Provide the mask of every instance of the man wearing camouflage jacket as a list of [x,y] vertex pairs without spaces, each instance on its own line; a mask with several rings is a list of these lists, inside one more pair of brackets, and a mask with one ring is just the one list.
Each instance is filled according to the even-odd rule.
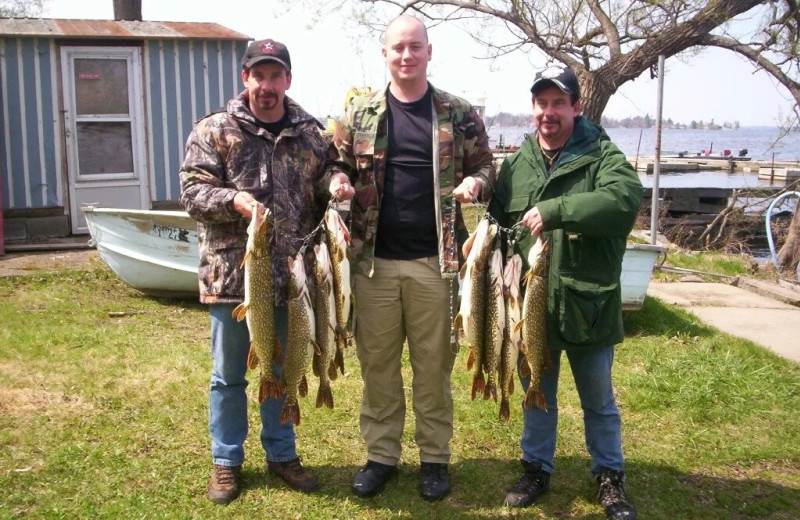
[[435,88],[427,82],[426,71],[432,52],[423,23],[410,16],[399,16],[387,26],[383,54],[392,79],[385,90],[352,100],[343,119],[335,125],[333,141],[340,158],[331,171],[348,173],[357,193],[351,203],[351,237],[350,258],[353,274],[356,311],[355,335],[364,386],[359,425],[367,447],[367,464],[356,474],[352,489],[359,498],[375,495],[398,468],[406,405],[400,365],[403,345],[407,338],[413,375],[412,388],[417,442],[421,462],[420,493],[425,500],[439,500],[450,491],[447,467],[450,457],[449,442],[453,432],[453,408],[450,379],[457,349],[450,341],[455,276],[459,266],[459,250],[467,234],[458,203],[490,198],[495,175],[492,156],[482,119],[466,101]]
[[[275,318],[278,337],[285,349],[287,337],[287,257],[295,255],[303,237],[313,230],[321,218],[331,193],[347,199],[353,189],[338,182],[346,176],[332,177],[325,175],[327,144],[321,134],[319,123],[284,93],[291,84],[291,60],[286,46],[270,39],[250,43],[243,59],[241,76],[246,90],[228,102],[227,107],[198,121],[187,141],[185,159],[180,171],[181,191],[180,201],[190,215],[199,221],[199,281],[201,302],[209,305],[211,320],[211,350],[213,365],[210,386],[209,420],[213,468],[207,498],[216,503],[228,503],[238,496],[240,471],[244,458],[243,444],[247,434],[246,363],[250,340],[246,323],[236,321],[230,313],[244,298],[244,274],[242,265],[247,237],[247,227],[254,203],[272,210],[274,232],[269,233],[272,254]],[[268,471],[281,477],[290,487],[303,491],[313,491],[318,482],[301,464],[296,451],[293,424],[278,421],[285,396],[280,399],[266,398],[261,406],[261,442],[266,454]],[[279,377],[280,367],[276,364],[273,368]]]

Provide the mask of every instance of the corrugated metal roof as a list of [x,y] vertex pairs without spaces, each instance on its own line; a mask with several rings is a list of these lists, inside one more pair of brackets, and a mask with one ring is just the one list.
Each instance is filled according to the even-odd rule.
[[66,38],[117,39],[193,39],[234,40],[249,40],[253,38],[215,23],[152,21],[52,19],[0,18],[0,35],[9,36],[20,36]]

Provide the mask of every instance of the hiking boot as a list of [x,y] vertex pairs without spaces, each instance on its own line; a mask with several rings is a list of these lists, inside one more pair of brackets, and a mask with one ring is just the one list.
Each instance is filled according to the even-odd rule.
[[598,494],[598,500],[604,508],[607,518],[614,520],[634,520],[636,517],[636,510],[633,504],[627,496],[624,490],[624,472],[620,471],[602,470],[597,479],[599,485]]
[[384,485],[397,471],[397,465],[388,465],[376,462],[369,459],[366,464],[355,476],[352,488],[353,492],[360,498],[370,497],[378,493],[382,490]]
[[441,499],[449,493],[450,487],[448,473],[448,465],[444,463],[434,463],[422,462],[420,472],[420,494],[422,498],[428,501],[435,501]]
[[516,484],[510,487],[505,498],[505,505],[512,507],[526,507],[534,503],[535,499],[549,489],[550,474],[542,469],[540,463],[521,460],[524,472]]
[[210,480],[208,486],[208,499],[213,502],[219,504],[227,504],[233,501],[239,495],[239,489],[241,466],[227,466],[214,464]]
[[316,490],[319,486],[318,480],[308,471],[302,466],[300,457],[292,460],[279,462],[271,461],[267,461],[267,471],[278,476],[291,488],[298,491],[309,492]]

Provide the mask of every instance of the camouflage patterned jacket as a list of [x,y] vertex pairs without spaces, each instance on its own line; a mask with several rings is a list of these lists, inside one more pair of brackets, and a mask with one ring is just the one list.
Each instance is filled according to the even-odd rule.
[[224,111],[215,112],[197,122],[187,141],[185,158],[180,171],[181,192],[180,202],[189,214],[198,221],[200,302],[205,303],[240,303],[244,295],[244,275],[242,265],[249,221],[234,210],[233,199],[238,191],[247,191],[273,212],[276,232],[270,238],[274,270],[273,279],[276,306],[285,304],[288,275],[287,257],[295,255],[301,239],[316,227],[322,217],[329,196],[328,191],[329,178],[324,174],[328,146],[321,133],[318,122],[291,99],[286,98],[290,123],[276,139],[268,132],[256,125],[245,91],[229,101]]
[[[440,224],[437,228],[440,266],[443,276],[454,276],[458,271],[462,245],[467,235],[459,204],[452,196],[453,189],[460,184],[466,174],[476,177],[483,185],[481,199],[488,200],[491,196],[496,174],[483,120],[468,102],[431,86],[433,106],[433,150],[439,161],[433,161],[433,178],[435,193],[435,211]],[[388,127],[387,86],[384,90],[356,98],[349,104],[342,119],[335,124],[333,143],[338,152],[338,160],[330,166],[331,172],[343,171],[349,176],[356,192],[351,205],[351,235],[350,258],[353,271],[372,276],[375,241],[384,186],[388,140]]]

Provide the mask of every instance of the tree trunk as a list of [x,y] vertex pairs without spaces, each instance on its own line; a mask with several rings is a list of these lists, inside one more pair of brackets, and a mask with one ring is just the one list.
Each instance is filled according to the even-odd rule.
[[600,75],[591,72],[579,71],[579,80],[581,87],[581,102],[582,114],[591,121],[600,124],[602,114],[606,106],[614,92],[614,90],[605,86]]
[[778,262],[782,272],[788,272],[792,274],[792,279],[797,271],[798,261],[800,261],[800,200],[795,207],[794,215],[790,224],[787,240],[781,248],[778,254]]
[[114,18],[116,20],[136,20],[141,21],[142,17],[141,0],[113,0]]

